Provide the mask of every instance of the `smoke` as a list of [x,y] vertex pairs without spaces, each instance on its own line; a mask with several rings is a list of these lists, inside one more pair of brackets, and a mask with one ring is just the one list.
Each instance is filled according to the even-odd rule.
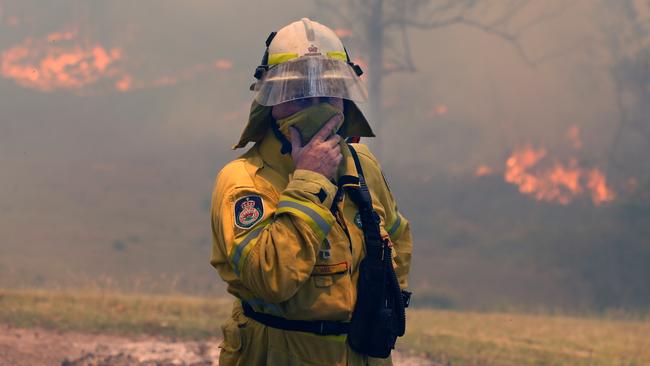
[[[216,172],[241,152],[229,150],[245,124],[251,99],[252,72],[260,61],[268,33],[306,15],[328,24],[309,2],[240,3],[227,1],[163,1],[111,2],[0,0],[0,210],[0,232],[4,233],[0,257],[0,286],[11,277],[24,284],[56,285],[76,276],[114,276],[126,284],[132,276],[171,277],[181,273],[186,291],[212,291],[220,281],[207,265],[210,247],[209,199]],[[640,244],[647,236],[648,173],[643,133],[624,129],[621,142],[612,150],[620,119],[616,82],[612,82],[613,48],[603,43],[600,15],[614,16],[599,2],[582,2],[567,8],[561,15],[540,23],[521,41],[525,51],[540,63],[531,67],[511,44],[489,33],[461,26],[412,32],[411,41],[415,71],[388,75],[383,96],[384,125],[376,129],[381,143],[376,151],[401,211],[411,221],[415,240],[414,284],[423,296],[466,307],[544,301],[551,305],[600,304],[643,304],[646,299],[637,278],[647,273],[635,261],[648,258]],[[630,90],[642,90],[627,71],[639,69],[643,55],[626,49],[616,73]],[[628,127],[643,126],[643,93],[624,98],[633,117]],[[349,47],[354,62],[367,69],[367,54]],[[345,43],[357,36],[354,29],[341,27],[335,30]],[[526,12],[520,24],[527,24],[540,14]],[[635,169],[616,169],[611,154],[616,162]],[[600,274],[593,262],[613,275]]]

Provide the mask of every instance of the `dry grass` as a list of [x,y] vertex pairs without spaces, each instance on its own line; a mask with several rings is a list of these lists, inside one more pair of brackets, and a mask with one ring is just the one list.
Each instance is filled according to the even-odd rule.
[[20,327],[42,327],[50,329],[71,330],[125,334],[157,334],[185,339],[197,339],[220,336],[219,324],[230,314],[231,307],[229,300],[181,296],[170,296],[134,295],[114,293],[64,291],[60,292],[37,290],[0,290],[0,322]]
[[409,313],[409,332],[402,345],[416,351],[423,352],[443,363],[454,365],[627,365],[650,365],[650,321],[646,319],[615,320],[600,318],[585,318],[556,316],[509,314],[505,313],[497,314],[447,311],[415,310]]
[[[403,349],[424,354],[447,365],[625,365],[650,365],[650,319],[644,318],[618,320],[595,317],[586,318],[559,316],[530,315],[499,313],[501,314],[414,309],[409,312],[408,335],[397,344]],[[147,334],[162,335],[186,339],[198,339],[220,336],[219,325],[230,312],[230,300],[180,296],[127,295],[117,293],[27,290],[0,290],[0,322],[22,327],[38,326],[52,329],[129,334]]]

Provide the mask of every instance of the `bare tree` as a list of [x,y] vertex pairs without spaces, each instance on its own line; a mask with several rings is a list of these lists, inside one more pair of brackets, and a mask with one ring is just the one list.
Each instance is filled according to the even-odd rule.
[[604,37],[603,41],[610,57],[609,71],[614,88],[619,116],[618,124],[609,149],[608,168],[614,170],[621,175],[634,177],[639,180],[638,184],[641,191],[650,191],[650,172],[648,160],[650,153],[650,1],[642,2],[631,0],[602,0],[604,11],[600,20]]
[[326,17],[339,27],[350,31],[348,42],[353,43],[356,49],[360,51],[367,64],[367,72],[369,95],[369,117],[379,129],[382,125],[382,85],[385,77],[397,72],[415,72],[416,68],[409,42],[409,29],[430,30],[453,26],[465,26],[495,36],[512,45],[524,62],[531,67],[552,56],[548,55],[537,59],[532,59],[525,50],[522,40],[527,31],[561,13],[567,5],[562,1],[561,6],[547,7],[531,21],[522,23],[520,17],[533,3],[540,4],[549,2],[545,0],[347,0],[314,0],[321,15]]

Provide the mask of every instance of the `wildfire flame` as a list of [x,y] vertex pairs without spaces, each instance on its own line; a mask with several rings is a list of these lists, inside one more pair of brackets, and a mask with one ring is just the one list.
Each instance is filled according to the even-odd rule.
[[482,164],[475,170],[475,176],[478,177],[487,176],[493,174],[494,171],[493,170],[490,166]]
[[448,107],[444,104],[439,104],[438,106],[437,104],[433,110],[433,113],[437,116],[443,116],[447,114],[448,112]]
[[581,138],[580,133],[581,132],[579,126],[575,125],[572,125],[567,131],[565,137],[570,141],[573,148],[577,150],[581,149],[583,145]]
[[188,81],[196,78],[201,74],[210,71],[212,67],[218,70],[228,70],[232,69],[233,65],[232,61],[224,59],[217,59],[212,65],[206,64],[197,64],[170,75],[166,75],[158,78],[149,83],[139,83],[136,88],[157,87],[176,85],[181,82]]
[[178,71],[144,80],[135,78],[124,69],[124,52],[120,47],[108,48],[80,37],[77,31],[64,31],[50,34],[41,39],[28,38],[20,44],[9,49],[0,54],[0,75],[5,78],[14,80],[18,85],[49,93],[57,89],[79,90],[104,80],[112,80],[114,88],[118,91],[123,92],[139,89],[162,87],[175,85],[181,82],[197,78],[200,74],[216,70],[229,70],[233,68],[232,60],[218,59],[209,64],[197,64]]
[[352,30],[345,28],[338,28],[334,29],[335,34],[340,38],[346,38],[352,36]]
[[449,111],[449,109],[447,105],[443,104],[436,104],[430,108],[427,114],[428,117],[431,118],[441,117],[447,115]]
[[21,24],[21,19],[18,17],[14,15],[9,15],[4,13],[3,5],[1,1],[0,4],[0,27],[2,26],[11,27],[15,27]]
[[224,59],[219,59],[215,61],[214,66],[216,69],[223,70],[229,70],[233,68],[233,64],[232,61]]
[[615,198],[615,193],[609,189],[606,182],[606,178],[602,172],[597,169],[593,169],[588,173],[588,177],[587,186],[591,191],[592,202],[597,205],[613,201]]
[[114,78],[121,74],[121,70],[117,67],[117,63],[122,57],[122,50],[118,48],[108,49],[99,44],[93,44],[89,41],[75,42],[78,37],[76,31],[68,31],[59,33],[53,33],[42,39],[27,38],[24,42],[5,51],[1,55],[1,73],[3,77],[12,79],[19,85],[47,92],[57,89],[78,89],[97,82],[103,79]]
[[547,156],[547,152],[544,148],[538,149],[527,146],[516,151],[507,159],[504,177],[506,182],[516,185],[521,193],[532,196],[541,201],[557,203],[564,205],[568,204],[587,190],[590,192],[592,201],[596,206],[612,201],[615,197],[615,193],[607,184],[605,176],[597,167],[586,171],[580,167],[575,159],[570,159],[568,163],[555,162],[551,168],[542,169],[540,162]]
[[132,77],[129,75],[124,75],[122,78],[115,83],[115,87],[118,91],[125,92],[131,90],[133,82]]

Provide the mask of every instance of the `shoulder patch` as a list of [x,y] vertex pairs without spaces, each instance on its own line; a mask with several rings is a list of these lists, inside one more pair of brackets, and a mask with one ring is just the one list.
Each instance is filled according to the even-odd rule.
[[243,229],[248,229],[258,222],[263,218],[264,210],[262,199],[259,195],[250,195],[239,198],[235,203],[234,220],[236,226]]

